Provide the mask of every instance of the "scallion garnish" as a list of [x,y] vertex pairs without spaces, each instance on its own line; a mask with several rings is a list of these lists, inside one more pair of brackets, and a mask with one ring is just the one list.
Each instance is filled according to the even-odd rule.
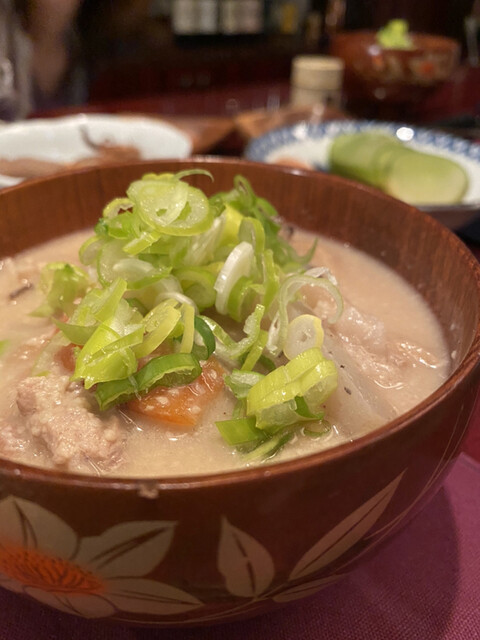
[[212,177],[207,171],[195,170],[177,173],[149,174],[131,184],[126,194],[107,204],[91,238],[82,244],[79,257],[86,270],[64,263],[53,263],[44,268],[40,282],[46,299],[36,314],[51,316],[60,332],[52,344],[75,344],[76,363],[73,377],[92,390],[101,410],[138,398],[158,386],[165,387],[187,385],[202,373],[201,363],[213,355],[231,367],[224,380],[237,402],[232,418],[216,423],[227,444],[248,452],[249,458],[272,456],[306,425],[303,432],[324,432],[323,405],[337,385],[336,365],[322,355],[323,330],[321,320],[312,313],[290,312],[304,286],[322,287],[337,307],[329,321],[335,321],[342,309],[342,300],[335,283],[325,269],[306,269],[315,247],[300,257],[280,234],[281,222],[274,206],[254,193],[249,181],[237,175],[232,190],[209,197],[184,179],[199,173]]

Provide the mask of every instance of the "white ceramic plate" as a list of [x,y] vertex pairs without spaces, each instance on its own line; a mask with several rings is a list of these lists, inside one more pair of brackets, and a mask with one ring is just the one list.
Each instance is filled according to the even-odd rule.
[[[7,159],[26,157],[65,163],[73,162],[95,155],[94,150],[87,144],[82,136],[82,128],[86,131],[90,139],[97,143],[108,141],[113,144],[124,145],[134,145],[139,151],[142,159],[177,158],[184,158],[190,155],[192,148],[191,140],[187,135],[172,125],[152,118],[137,116],[120,116],[101,114],[81,114],[62,118],[29,120],[16,123],[0,125],[0,157]],[[21,179],[0,175],[0,188],[18,183]]]
[[379,130],[394,135],[413,148],[429,153],[446,156],[458,162],[465,170],[469,178],[469,188],[460,206],[420,206],[452,229],[458,229],[471,222],[480,215],[480,144],[476,144],[457,137],[424,128],[419,128],[404,124],[373,121],[336,120],[315,124],[301,122],[289,127],[277,129],[253,140],[247,146],[245,154],[248,159],[261,162],[274,163],[292,160],[308,167],[328,171],[328,160],[329,150],[333,140],[338,134],[364,131],[370,129]]

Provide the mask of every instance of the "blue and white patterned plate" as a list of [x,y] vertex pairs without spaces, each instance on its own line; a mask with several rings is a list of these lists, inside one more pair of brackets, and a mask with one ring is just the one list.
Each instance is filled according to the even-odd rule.
[[452,228],[457,229],[472,221],[480,212],[480,145],[460,138],[425,128],[419,128],[400,123],[372,121],[336,120],[313,124],[301,122],[291,126],[274,130],[249,142],[244,154],[249,160],[271,163],[298,163],[298,165],[328,171],[328,162],[329,150],[333,140],[339,134],[372,130],[381,131],[396,136],[407,145],[422,151],[448,157],[455,161],[463,167],[469,178],[469,187],[460,207],[425,206],[421,207]]

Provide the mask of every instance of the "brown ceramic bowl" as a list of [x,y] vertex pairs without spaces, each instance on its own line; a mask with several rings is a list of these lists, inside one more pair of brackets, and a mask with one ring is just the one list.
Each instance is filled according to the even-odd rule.
[[0,462],[0,585],[72,614],[154,626],[206,625],[259,614],[318,591],[350,570],[356,561],[400,529],[425,504],[439,486],[459,451],[478,390],[480,341],[480,269],[475,259],[455,235],[426,215],[375,190],[318,173],[232,160],[196,159],[101,168],[34,181],[0,192],[0,255],[11,254],[61,234],[93,224],[106,201],[123,193],[129,183],[147,171],[175,171],[194,166],[208,168],[216,179],[210,190],[229,189],[235,174],[245,174],[257,192],[274,202],[286,219],[362,249],[398,272],[421,293],[436,313],[454,357],[454,371],[445,384],[413,410],[381,428],[350,443],[311,456],[254,469],[211,476],[147,479],[102,478],[68,475],[4,461]]
[[342,32],[334,37],[331,46],[331,53],[345,61],[345,88],[348,99],[377,101],[396,104],[401,103],[413,104],[426,95],[429,91],[449,78],[458,65],[460,56],[460,45],[455,40],[440,36],[425,34],[412,34],[413,49],[385,49],[377,44],[375,31]]

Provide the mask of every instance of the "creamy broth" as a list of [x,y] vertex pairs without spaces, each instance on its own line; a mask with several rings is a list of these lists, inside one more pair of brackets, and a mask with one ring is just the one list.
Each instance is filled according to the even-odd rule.
[[[341,318],[334,326],[324,322],[325,335],[324,354],[336,362],[339,375],[339,386],[326,403],[326,417],[333,427],[327,435],[315,439],[298,435],[271,460],[275,462],[304,455],[354,439],[412,408],[439,387],[449,374],[451,361],[437,321],[419,294],[393,272],[364,254],[330,240],[320,239],[313,263],[328,267],[336,278],[346,305]],[[79,233],[56,240],[0,263],[0,287],[3,309],[0,321],[0,339],[9,341],[0,360],[2,387],[0,403],[0,456],[38,466],[66,468],[60,455],[56,463],[36,434],[22,432],[22,418],[18,410],[17,386],[29,374],[33,363],[53,333],[50,321],[29,316],[42,300],[37,284],[40,267],[53,260],[77,263],[78,248],[87,235]],[[223,442],[214,421],[229,418],[235,400],[226,389],[202,417],[198,426],[190,433],[154,424],[143,416],[122,410],[120,427],[105,426],[116,440],[115,465],[103,468],[87,459],[76,465],[69,465],[67,470],[121,476],[169,476],[214,473],[246,467],[244,456]],[[301,250],[311,244],[312,237],[302,232],[295,232],[292,242]],[[320,316],[328,315],[328,305],[323,301],[306,294]],[[51,367],[58,373],[67,374],[56,361]]]

